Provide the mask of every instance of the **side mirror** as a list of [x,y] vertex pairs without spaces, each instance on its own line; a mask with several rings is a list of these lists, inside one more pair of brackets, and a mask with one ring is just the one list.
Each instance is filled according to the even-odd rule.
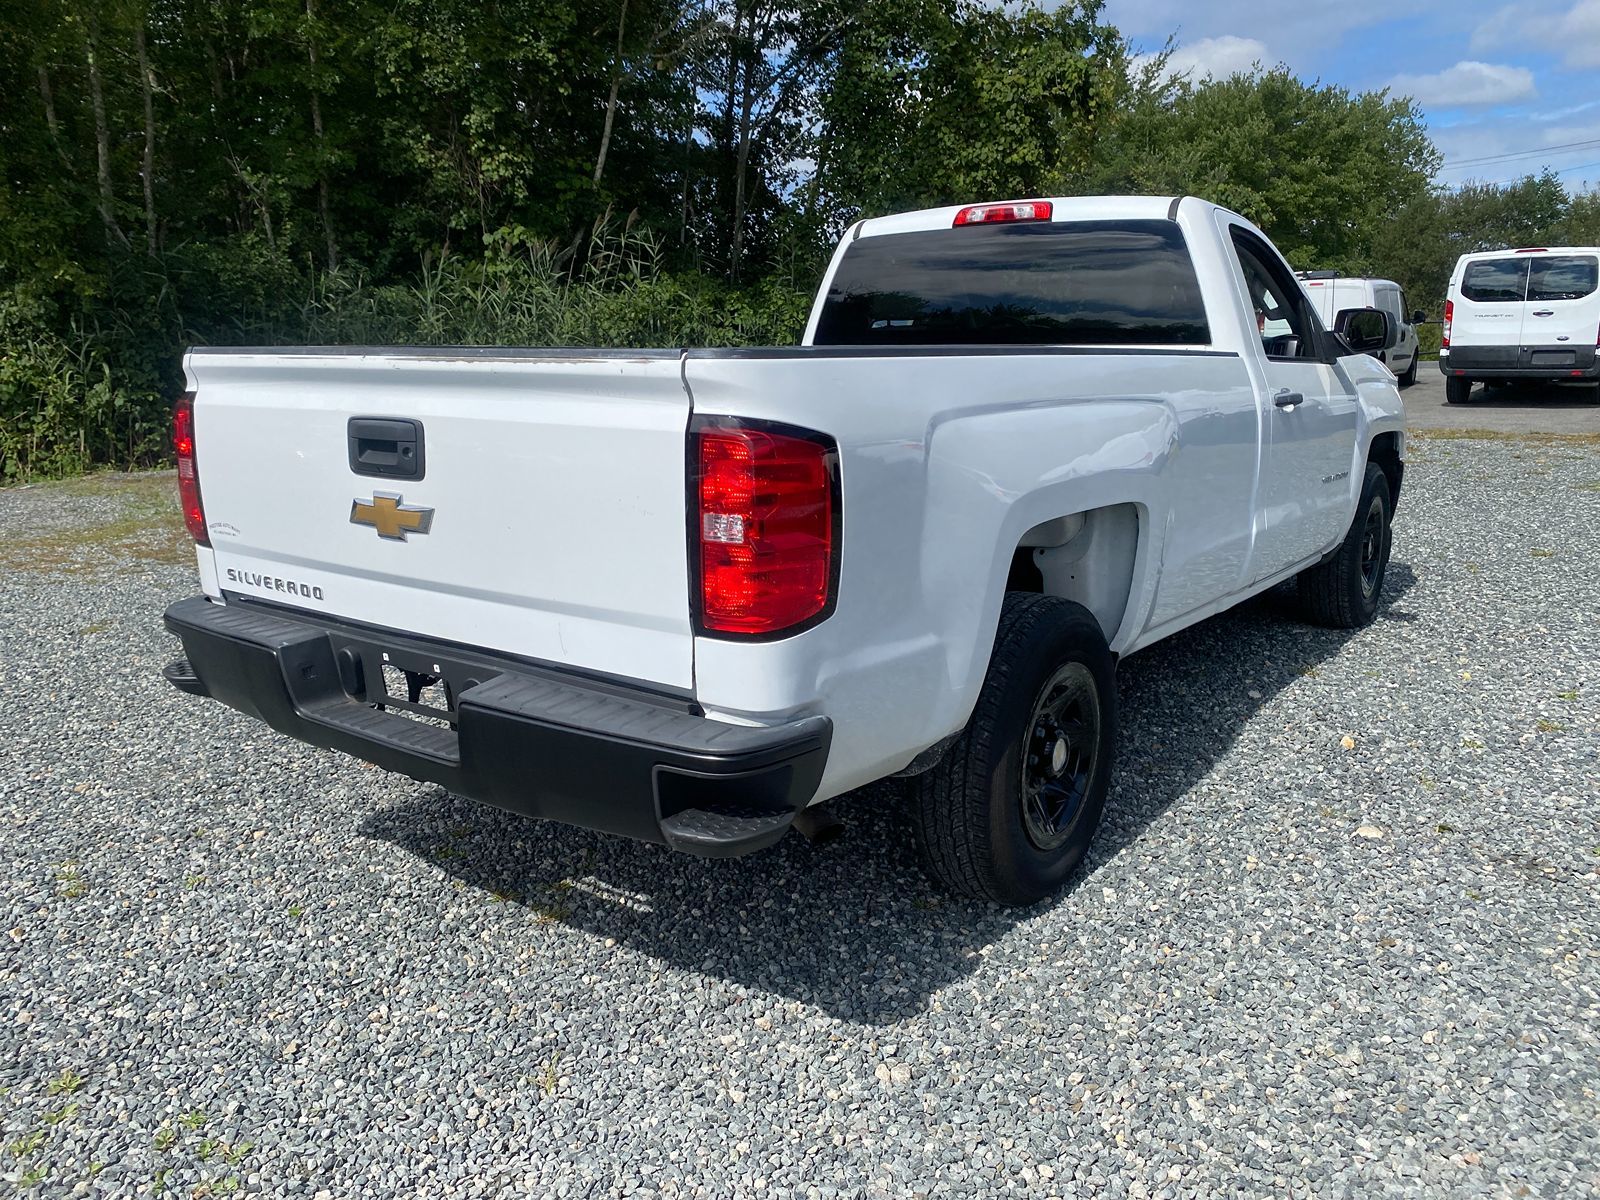
[[1389,314],[1375,308],[1344,309],[1337,314],[1334,324],[1334,333],[1343,340],[1352,353],[1374,354],[1383,350],[1390,344],[1393,331]]
[[1426,322],[1428,318],[1425,310],[1417,309],[1411,314],[1411,324],[1421,324]]

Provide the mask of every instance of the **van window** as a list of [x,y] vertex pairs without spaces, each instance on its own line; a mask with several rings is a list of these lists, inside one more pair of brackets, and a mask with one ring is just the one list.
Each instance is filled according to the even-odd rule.
[[1532,264],[1527,295],[1529,301],[1551,301],[1580,299],[1595,292],[1600,285],[1600,263],[1594,256],[1549,256],[1535,259]]
[[1175,223],[1159,220],[1002,224],[862,237],[847,248],[828,290],[813,339],[816,345],[1065,345],[1208,344],[1210,336],[1199,283],[1181,231]]
[[1519,302],[1525,299],[1528,270],[1530,260],[1526,258],[1502,258],[1477,261],[1469,264],[1463,277],[1461,291],[1464,298],[1474,302]]

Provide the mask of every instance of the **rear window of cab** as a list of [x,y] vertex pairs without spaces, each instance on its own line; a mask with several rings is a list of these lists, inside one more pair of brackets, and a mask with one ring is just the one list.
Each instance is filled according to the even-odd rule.
[[1168,220],[1139,221],[1022,222],[861,237],[849,245],[830,285],[813,339],[816,345],[1204,345],[1211,341],[1199,283],[1180,228]]
[[1477,303],[1540,302],[1581,299],[1600,289],[1600,259],[1590,255],[1522,255],[1476,261],[1468,265],[1463,275],[1461,291],[1464,298]]

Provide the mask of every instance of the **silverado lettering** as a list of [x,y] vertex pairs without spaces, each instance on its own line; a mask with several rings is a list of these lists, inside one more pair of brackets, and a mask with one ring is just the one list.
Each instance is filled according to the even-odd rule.
[[308,585],[264,574],[242,571],[232,568],[226,568],[225,575],[228,581],[268,591],[285,592],[320,601],[324,598],[321,586]]

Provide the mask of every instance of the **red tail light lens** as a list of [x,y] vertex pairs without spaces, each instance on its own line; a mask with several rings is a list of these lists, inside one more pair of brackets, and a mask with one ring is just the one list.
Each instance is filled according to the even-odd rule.
[[1441,337],[1441,348],[1448,348],[1450,344],[1451,331],[1453,316],[1453,301],[1447,300],[1444,309]]
[[1051,220],[1054,205],[1048,201],[1028,201],[998,204],[969,206],[958,211],[953,222],[954,227],[969,225]]
[[793,633],[824,618],[833,608],[838,563],[837,447],[832,440],[807,430],[722,420],[696,425],[693,544],[698,548],[699,624],[702,631],[747,636]]
[[197,544],[204,546],[210,545],[202,502],[196,462],[194,428],[194,393],[185,393],[177,400],[173,420],[173,442],[177,466],[180,500],[186,526],[190,535]]

